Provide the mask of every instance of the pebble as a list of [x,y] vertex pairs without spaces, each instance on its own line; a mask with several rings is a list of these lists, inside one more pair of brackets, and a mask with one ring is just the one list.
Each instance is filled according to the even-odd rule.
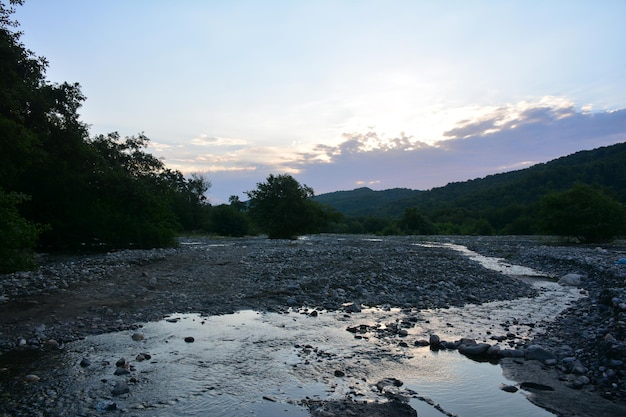
[[[359,238],[336,241],[323,236],[310,238],[306,245],[265,242],[240,261],[244,275],[251,279],[237,299],[260,303],[249,307],[283,308],[287,297],[297,301],[297,306],[305,305],[332,310],[341,309],[345,302],[357,307],[370,305],[407,306],[417,309],[441,307],[535,295],[531,286],[512,284],[445,249],[434,248],[427,251],[428,255],[415,262],[415,237],[381,239],[374,244]],[[534,238],[445,237],[482,254],[505,258],[509,262],[549,272],[551,277],[564,277],[570,274],[580,275],[580,288],[585,297],[551,324],[537,323],[538,329],[533,339],[519,344],[515,324],[509,322],[511,347],[497,352],[490,346],[488,355],[518,358],[526,353],[525,345],[538,344],[556,356],[543,359],[544,363],[553,364],[573,380],[590,385],[610,398],[626,398],[626,387],[623,382],[623,361],[626,355],[622,334],[626,321],[626,268],[615,261],[624,257],[613,249],[538,244]],[[109,254],[76,258],[72,261],[47,265],[36,271],[0,276],[0,292],[3,301],[62,291],[85,282],[100,280],[133,263],[146,263],[188,248],[140,251],[120,251]],[[178,302],[172,289],[170,303],[159,304],[123,315],[106,306],[86,312],[78,319],[17,333],[5,328],[0,336],[0,349],[42,349],[48,340],[56,340],[60,345],[89,334],[131,329],[133,323],[162,318]],[[271,301],[250,297],[256,292],[277,293],[286,288],[293,293]],[[208,303],[206,298],[189,294],[184,303],[192,308]],[[223,299],[217,312],[223,308],[236,309],[239,304]],[[167,280],[148,277],[149,285],[164,284]],[[420,339],[414,342],[416,346],[441,344]],[[184,274],[167,283],[175,289],[177,279],[188,279]],[[563,344],[572,345],[568,353],[559,351]],[[456,342],[445,342],[445,348],[455,348]],[[571,356],[580,366],[564,361]],[[416,286],[414,277],[420,277],[420,287]],[[255,245],[254,241],[242,241],[242,244]],[[352,261],[336,263],[338,258]]]
[[111,392],[112,396],[117,396],[125,394],[130,392],[130,389],[128,385],[125,381],[118,381],[113,388]]

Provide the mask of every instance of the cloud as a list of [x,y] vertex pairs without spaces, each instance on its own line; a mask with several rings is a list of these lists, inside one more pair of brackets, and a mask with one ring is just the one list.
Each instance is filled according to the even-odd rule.
[[[339,136],[342,140],[335,144],[322,143],[302,148],[296,146],[282,147],[259,144],[253,146],[251,141],[227,141],[216,137],[202,136],[184,146],[169,149],[166,164],[187,173],[193,172],[204,173],[213,185],[208,195],[213,204],[227,202],[230,195],[237,195],[245,199],[245,192],[255,188],[257,183],[265,180],[269,174],[289,173],[302,183],[312,187],[317,194],[366,186],[376,189],[386,189],[398,187],[424,190],[445,185],[450,182],[464,181],[492,174],[524,168],[576,152],[626,141],[626,110],[592,113],[586,108],[579,110],[569,101],[551,98],[538,101],[488,108],[473,112],[476,117],[466,118],[447,130],[440,140],[426,143],[404,133],[393,135],[373,127],[362,132],[350,131]],[[240,144],[233,148],[207,145],[218,143]]]
[[215,137],[211,137],[205,134],[199,136],[194,138],[189,142],[193,145],[200,146],[226,147],[239,147],[244,146],[248,143],[245,140],[233,138]]
[[352,189],[370,183],[374,189],[385,189],[399,187],[423,190],[445,185],[450,182],[463,181],[502,172],[526,168],[537,163],[545,162],[582,150],[587,150],[626,141],[626,110],[596,113],[576,110],[572,105],[542,105],[498,108],[474,121],[465,120],[446,134],[449,139],[429,145],[408,140],[386,140],[387,146],[368,147],[372,140],[384,135],[372,131],[361,134],[352,133],[344,135],[346,141],[336,146],[317,146],[316,151],[323,152],[327,160],[323,163],[310,159],[300,166],[300,179],[319,193]]
[[564,99],[555,97],[545,97],[537,102],[524,102],[492,109],[486,108],[485,113],[470,120],[465,120],[458,122],[456,127],[448,131],[444,132],[444,140],[453,139],[460,139],[490,134],[518,127],[527,124],[534,124],[549,123],[553,120],[557,120],[576,115],[576,111],[573,103]]

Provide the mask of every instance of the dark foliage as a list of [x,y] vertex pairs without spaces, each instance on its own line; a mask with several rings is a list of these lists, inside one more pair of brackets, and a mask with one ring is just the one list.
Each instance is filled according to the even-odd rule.
[[257,184],[257,188],[246,193],[249,197],[248,208],[250,216],[258,228],[272,238],[293,238],[301,234],[318,232],[327,224],[328,218],[324,209],[320,204],[312,200],[314,194],[313,189],[305,185],[300,185],[292,176],[285,174],[276,176],[271,173],[265,182]]
[[210,213],[210,222],[208,227],[205,231],[222,236],[238,237],[242,237],[253,233],[248,215],[236,206],[223,204],[218,206],[212,207]]
[[17,270],[23,270],[31,268],[34,264],[34,260],[32,250],[36,243],[41,230],[37,225],[23,218],[18,211],[18,205],[28,199],[26,196],[14,193],[6,194],[0,188],[0,237],[0,273],[11,272]]
[[605,242],[614,239],[624,227],[626,220],[626,210],[617,200],[595,187],[583,184],[576,184],[570,189],[557,193],[551,193],[545,196],[540,202],[540,223],[543,230],[549,233],[561,236],[573,237],[582,242],[589,243]]
[[[78,110],[85,99],[78,83],[51,84],[44,78],[48,63],[21,44],[17,21],[12,21],[13,6],[22,1],[0,2],[0,164],[1,214],[5,214],[1,260],[5,264],[8,256],[18,259],[18,252],[25,256],[37,246],[52,250],[86,248],[154,247],[174,245],[176,231],[197,228],[208,221],[207,206],[204,195],[210,184],[197,175],[188,180],[179,172],[166,169],[160,160],[145,152],[149,140],[143,134],[123,139],[116,133],[89,138],[88,128],[79,118]],[[23,268],[18,263],[13,268]]]

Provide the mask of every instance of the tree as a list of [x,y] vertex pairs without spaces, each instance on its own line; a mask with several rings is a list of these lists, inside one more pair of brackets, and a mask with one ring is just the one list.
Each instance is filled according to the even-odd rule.
[[208,231],[223,236],[242,237],[250,233],[250,220],[246,213],[238,209],[232,205],[223,204],[210,209],[210,226]]
[[314,193],[313,189],[305,185],[301,185],[289,174],[277,175],[270,174],[265,183],[258,183],[256,190],[245,192],[249,198],[249,214],[261,231],[265,233],[271,238],[292,238],[304,233],[314,233],[327,222],[324,210],[320,204],[312,200]]
[[242,212],[246,210],[246,203],[241,201],[239,197],[236,195],[231,195],[229,198],[229,205],[234,209],[238,211]]
[[399,227],[406,234],[429,235],[436,233],[436,227],[421,213],[420,213],[416,207],[405,208],[403,217],[399,222]]
[[[208,205],[204,194],[211,184],[198,174],[186,179],[181,172],[167,169],[161,160],[144,151],[150,141],[143,134],[122,138],[116,133],[89,138],[88,126],[80,120],[78,110],[85,99],[78,83],[52,84],[45,79],[48,62],[26,48],[21,42],[17,22],[12,20],[13,6],[22,4],[21,0],[0,1],[0,185],[5,203],[1,210],[18,227],[10,230],[28,232],[23,236],[34,236],[27,225],[45,225],[36,245],[47,250],[90,248],[153,247],[174,245],[176,231],[200,228],[208,221]],[[6,239],[3,243],[11,242],[21,248],[20,240]]]
[[589,243],[610,241],[624,231],[626,212],[623,206],[614,198],[606,194],[602,191],[589,185],[579,183],[568,189],[559,193],[551,193],[545,196],[539,203],[539,222],[542,229],[546,232],[562,236],[575,237],[581,242]]

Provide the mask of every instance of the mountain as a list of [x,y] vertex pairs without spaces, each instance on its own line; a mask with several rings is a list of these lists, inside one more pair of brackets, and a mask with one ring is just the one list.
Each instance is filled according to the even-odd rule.
[[347,216],[401,217],[406,208],[415,207],[426,213],[445,210],[458,209],[475,212],[499,210],[505,207],[528,207],[547,193],[566,189],[579,182],[598,186],[615,195],[619,201],[626,204],[626,142],[586,151],[582,151],[547,162],[534,165],[526,169],[491,175],[483,178],[453,183],[426,191],[403,189],[393,189],[376,191],[366,188],[322,194],[315,198],[321,203],[333,207]]
[[397,201],[408,200],[424,192],[403,188],[397,188],[380,191],[375,191],[367,187],[363,187],[348,191],[340,191],[323,194],[316,196],[315,200],[325,205],[331,206],[346,215],[353,216],[365,216],[369,215],[378,216],[384,216],[388,210],[388,207]]

